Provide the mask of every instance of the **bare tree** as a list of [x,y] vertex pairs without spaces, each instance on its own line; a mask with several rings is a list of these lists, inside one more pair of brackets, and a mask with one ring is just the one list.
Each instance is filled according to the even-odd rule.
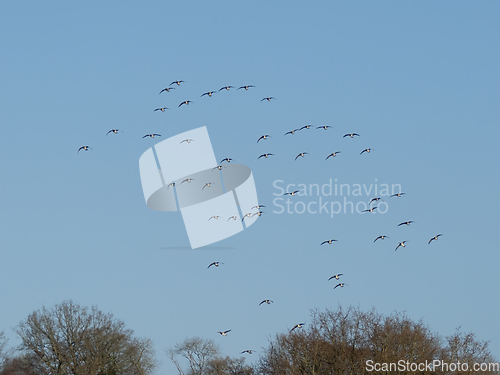
[[[213,340],[204,340],[198,337],[185,339],[182,343],[177,343],[174,347],[167,350],[167,355],[175,365],[180,375],[204,375],[209,361],[216,359],[219,354],[219,348]],[[188,370],[183,370],[178,358],[179,357],[184,358],[188,363]]]
[[7,352],[6,350],[8,341],[3,330],[0,333],[0,368],[2,367],[4,363],[7,358]]
[[133,331],[125,328],[124,322],[113,318],[112,314],[106,314],[93,307],[91,309],[85,308],[71,301],[66,301],[49,310],[44,307],[30,315],[15,328],[22,341],[20,349],[31,355],[38,373],[54,375],[113,374],[142,375],[151,373],[155,366],[154,353],[151,341],[132,338]]
[[[233,358],[220,356],[220,350],[213,340],[207,339],[205,340],[198,337],[189,338],[171,348],[166,351],[167,355],[175,365],[180,375],[253,375],[253,368],[244,364],[245,358]],[[187,362],[187,369],[183,369],[181,361]]]
[[[458,332],[444,340],[434,333],[421,321],[416,322],[410,319],[403,313],[395,313],[389,316],[384,316],[373,310],[366,312],[350,307],[346,309],[340,308],[321,312],[317,310],[312,312],[312,322],[300,332],[290,332],[276,335],[260,358],[256,368],[257,372],[262,375],[355,375],[381,373],[388,374],[410,374],[410,370],[397,367],[386,371],[375,372],[367,368],[367,361],[380,364],[402,363],[418,364],[438,360],[449,363],[467,362],[471,370],[474,363],[495,363],[488,349],[488,343],[476,340],[474,334],[465,334]],[[426,368],[418,374],[456,374],[442,369],[434,371]],[[500,374],[497,370],[487,372],[476,372],[473,374]],[[472,371],[459,374],[472,374]]]
[[232,358],[227,356],[223,358],[221,357],[210,360],[207,365],[205,375],[250,375],[254,374],[252,366],[245,365],[245,358]]
[[33,356],[27,355],[22,355],[17,357],[7,358],[0,372],[0,375],[37,375],[40,373],[37,369]]
[[[499,375],[500,371],[494,372],[482,372],[474,371],[473,367],[475,363],[480,364],[486,364],[495,363],[495,360],[490,353],[488,349],[488,342],[477,340],[474,333],[467,333],[461,332],[459,327],[454,334],[447,337],[446,338],[447,345],[443,350],[442,358],[445,363],[455,363],[459,362],[468,364],[468,370],[459,372],[464,375],[471,374],[481,375],[479,374],[490,374],[495,373]],[[446,373],[452,374],[452,370]]]

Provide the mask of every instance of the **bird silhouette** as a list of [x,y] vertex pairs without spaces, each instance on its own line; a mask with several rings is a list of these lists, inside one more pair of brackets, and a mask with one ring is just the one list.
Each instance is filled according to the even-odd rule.
[[338,242],[338,240],[334,239],[330,239],[332,240],[327,240],[322,242],[320,245],[327,244],[332,244],[334,242]]
[[306,324],[304,323],[298,323],[300,324],[296,324],[290,331],[291,332],[298,328],[304,328],[302,327]]
[[347,134],[346,134],[342,137],[344,138],[350,136],[348,137],[353,138],[355,136],[359,136],[359,134],[355,133],[349,133]]
[[429,245],[432,241],[437,240],[438,240],[439,237],[443,235],[441,234],[439,234],[435,236],[430,239],[428,243]]
[[263,158],[261,157],[269,158],[267,157],[275,154],[270,153],[265,153],[267,154],[263,154],[258,157],[258,159]]
[[405,243],[408,241],[403,241],[399,243],[396,248],[395,250],[396,252],[398,248],[401,247],[406,247]]
[[122,130],[118,129],[112,129],[108,131],[106,135],[108,135],[110,133],[118,134],[118,132],[123,132]]
[[328,280],[329,282],[332,278],[333,279],[339,280],[340,276],[344,275],[342,274],[338,274],[331,276]]
[[338,152],[334,152],[328,155],[325,160],[327,160],[331,157],[336,157],[338,153],[341,153],[341,151],[336,151]]
[[398,194],[394,194],[389,197],[400,197],[405,194],[407,193],[396,193]]
[[169,88],[165,88],[161,90],[159,94],[161,94],[163,92],[169,92],[174,89],[176,88],[174,87],[167,87]]
[[389,238],[389,237],[385,235],[381,235],[377,237],[374,241],[375,242],[380,239],[384,240],[385,238]]
[[207,269],[211,267],[212,266],[219,267],[219,265],[224,264],[224,263],[216,261],[214,262],[212,262],[207,268]]
[[78,153],[82,150],[87,151],[90,149],[92,149],[91,147],[87,145],[88,146],[82,146],[78,149],[77,153]]
[[257,143],[261,140],[263,139],[265,140],[270,137],[270,136],[266,134],[267,135],[263,135],[258,138]]
[[397,225],[399,226],[406,225],[408,226],[412,223],[414,223],[414,221],[407,221],[403,222]]
[[206,92],[200,96],[202,97],[206,95],[210,97],[216,92],[214,91],[210,91]]

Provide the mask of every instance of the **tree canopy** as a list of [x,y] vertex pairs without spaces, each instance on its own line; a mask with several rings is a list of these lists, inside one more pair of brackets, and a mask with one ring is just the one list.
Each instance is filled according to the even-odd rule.
[[24,351],[23,363],[30,362],[30,367],[36,369],[37,374],[64,375],[70,374],[75,375],[91,374],[102,375],[122,374],[131,375],[143,375],[151,373],[155,366],[153,346],[150,340],[133,338],[133,331],[126,328],[123,322],[114,318],[112,314],[106,314],[94,307],[89,309],[81,306],[71,301],[66,301],[50,309],[43,308],[31,314],[14,329],[22,340],[20,349]]

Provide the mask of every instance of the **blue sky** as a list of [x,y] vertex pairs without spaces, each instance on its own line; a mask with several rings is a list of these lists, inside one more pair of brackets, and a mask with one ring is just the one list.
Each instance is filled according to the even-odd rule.
[[[22,1],[5,4],[0,15],[1,76],[0,105],[2,179],[0,221],[1,228],[0,324],[15,345],[17,341],[10,328],[44,305],[49,307],[68,299],[112,313],[140,336],[152,338],[161,364],[158,374],[174,370],[163,351],[190,336],[215,339],[225,355],[236,356],[243,350],[267,348],[268,338],[310,318],[309,310],[352,305],[385,313],[405,310],[412,319],[422,319],[442,335],[452,334],[457,326],[489,341],[493,355],[500,359],[498,280],[499,248],[496,237],[500,204],[496,196],[499,184],[497,140],[500,135],[498,21],[499,3],[491,1],[417,2],[390,1],[324,2],[258,2],[122,2],[118,5],[93,1],[83,3]],[[189,243],[180,214],[151,211],[144,203],[138,169],[139,156],[159,139],[142,139],[143,134],[160,133],[161,139],[206,125],[218,160],[227,157],[252,168],[260,203],[266,205],[265,214],[246,231],[207,248],[185,250]],[[272,203],[280,191],[272,184],[326,184],[331,180],[340,184],[399,184],[406,195],[401,198],[383,198],[389,205],[386,214],[275,213],[281,209]],[[240,86],[250,84],[256,88],[218,93],[209,98],[200,94],[227,85]],[[366,202],[374,196],[321,196],[328,201]],[[285,138],[284,133],[308,124],[333,126],[327,130],[309,129]],[[328,278],[340,272],[348,286],[337,290]],[[157,94],[175,80],[186,81],[170,93]],[[298,196],[294,203],[318,201],[318,196]],[[332,246],[318,245],[331,237],[340,240]],[[123,134],[105,136],[111,128],[123,129]],[[266,297],[275,301],[273,305],[256,306]],[[341,138],[352,131],[361,134],[358,139]],[[220,268],[205,268],[213,261],[225,262]],[[333,151],[343,151],[335,159],[323,160]],[[275,153],[273,158],[256,160],[264,152]],[[427,240],[440,232],[444,236],[429,245]],[[88,152],[75,152],[82,144],[94,148]],[[408,246],[395,252],[396,243],[405,240]],[[398,222],[413,220],[411,227],[397,227]],[[255,143],[262,134],[270,134],[273,138]],[[310,154],[294,162],[296,154],[305,151]],[[192,105],[177,107],[182,100],[193,100]],[[392,238],[372,243],[382,233]],[[373,153],[358,155],[364,148],[374,148]],[[152,110],[165,106],[172,108],[163,113]],[[226,338],[216,332],[232,329]],[[269,95],[277,100],[259,102]]]

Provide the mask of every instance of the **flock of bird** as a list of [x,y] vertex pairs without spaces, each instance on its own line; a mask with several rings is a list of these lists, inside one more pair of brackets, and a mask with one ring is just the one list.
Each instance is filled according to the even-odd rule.
[[[284,133],[284,136],[292,136],[299,132],[315,128],[318,130],[328,131],[333,126],[327,125],[315,126],[308,124]],[[245,85],[237,88],[233,86],[223,86],[217,91],[210,91],[204,92],[201,96],[212,97],[215,93],[223,91],[228,91],[232,89],[241,90],[248,90],[256,86],[251,85]],[[169,86],[162,89],[158,94],[168,93],[180,86],[184,81],[178,80],[172,82]],[[381,197],[373,197],[368,204],[368,208],[361,212],[374,213],[378,206],[372,206],[373,203],[383,201]],[[258,210],[255,212],[251,212],[244,214],[241,220],[257,215],[261,216],[264,212],[260,210],[265,205],[258,205],[251,208]],[[332,245],[339,241],[336,239],[329,239],[321,242],[319,246],[326,245]],[[257,142],[266,141],[273,137],[267,133],[258,137]],[[328,154],[325,159],[336,158],[343,151],[335,151]],[[345,133],[342,138],[350,138],[361,137],[359,133]],[[300,194],[301,190],[296,190],[284,193],[284,196],[288,196],[292,197]],[[218,261],[214,261],[208,265],[207,269],[214,267],[216,268],[225,263]],[[339,281],[343,273],[338,273],[328,278],[328,281],[332,280]],[[294,161],[305,157],[310,153],[303,151],[296,155]],[[234,160],[230,158],[224,158],[215,169],[221,170],[223,161],[229,163]],[[305,323],[298,323],[289,330],[291,332],[304,327]],[[391,238],[386,235],[378,235],[373,242],[375,243],[379,240],[385,240]],[[398,243],[394,251],[396,251],[401,247],[406,247],[408,241],[405,240]],[[143,136],[142,138],[151,138],[162,137],[157,133],[151,133]],[[360,155],[371,153],[375,149],[371,148],[366,148],[360,151]],[[84,145],[79,148],[77,152],[93,150],[90,146]],[[107,137],[110,133],[117,134],[124,131],[119,129],[110,129],[106,134]],[[343,288],[349,284],[343,282],[339,282],[332,289]],[[259,306],[264,304],[269,305],[274,302],[269,299],[263,299],[258,305]],[[415,222],[411,220],[399,223],[398,226],[409,226]],[[194,178],[186,178],[178,184],[180,185],[193,182]],[[267,158],[274,155],[273,153],[265,153],[260,155],[257,159]],[[443,234],[437,234],[428,241],[428,244],[439,239]],[[193,103],[191,100],[184,100],[177,106],[179,107]],[[401,198],[406,193],[401,192],[390,195],[392,197]],[[276,100],[276,98],[270,96],[261,99],[260,102],[267,101]],[[222,336],[227,336],[231,329],[223,331],[217,331]],[[164,112],[170,108],[166,107],[161,107],[153,110],[156,111]],[[213,220],[219,220],[221,216],[215,215],[208,218],[208,221]],[[203,190],[212,186],[213,182],[208,182],[201,188]],[[191,139],[186,139],[179,142],[188,144],[196,140]],[[241,351],[241,354],[252,354],[254,350],[247,350]],[[238,220],[238,216],[231,216],[226,221]],[[175,186],[175,182],[172,182],[166,187]]]
[[[239,90],[241,89],[248,90],[256,86],[251,85],[247,85],[241,86],[237,88],[231,85],[222,87],[217,91],[207,91],[200,96],[202,97],[206,96],[211,97],[216,93],[222,91],[227,91],[233,89]],[[161,90],[159,93],[160,94],[176,89],[175,86],[179,86],[186,81],[181,80],[177,80],[172,82],[169,86]],[[89,145],[85,145],[78,148],[77,153],[81,151],[88,151],[93,149]],[[156,133],[152,133],[150,134],[146,134],[141,138],[150,138],[161,137],[161,135]],[[193,101],[189,100],[184,100],[177,106],[179,107],[193,103]],[[105,134],[107,135],[111,133],[118,134],[118,132],[124,132],[119,129],[111,129]],[[164,112],[171,108],[165,107],[161,107],[154,109],[155,113],[157,111]],[[276,100],[276,98],[271,96],[272,97],[265,97],[261,99],[261,102],[266,101]]]

